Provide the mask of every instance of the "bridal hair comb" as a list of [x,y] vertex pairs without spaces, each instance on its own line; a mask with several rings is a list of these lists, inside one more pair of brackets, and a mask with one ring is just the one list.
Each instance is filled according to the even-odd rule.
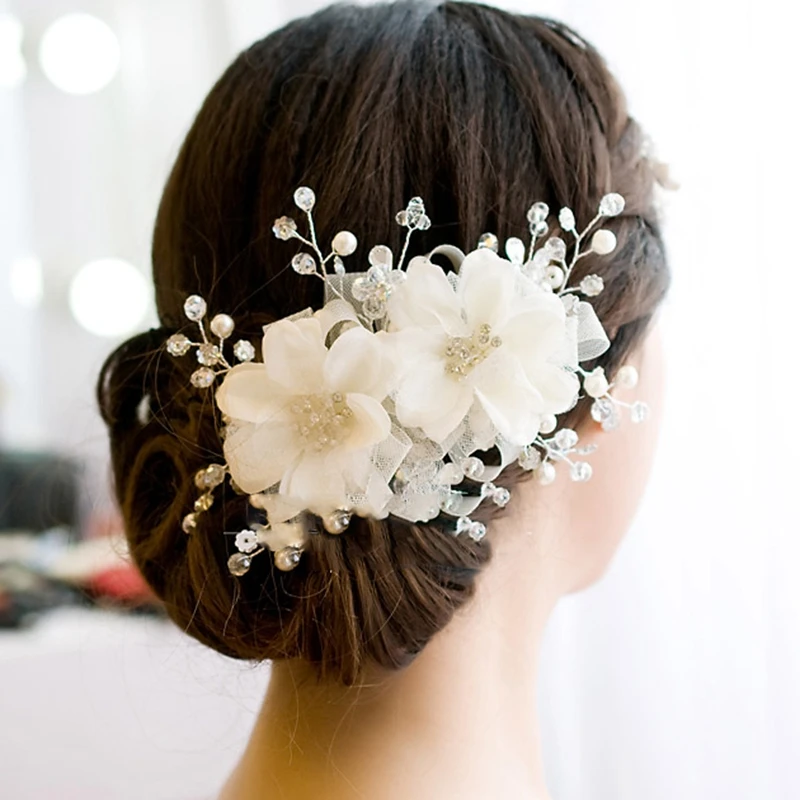
[[[602,277],[587,274],[576,286],[570,283],[576,263],[589,254],[607,255],[616,248],[615,234],[597,224],[624,211],[624,198],[616,192],[603,196],[594,219],[580,232],[570,208],[561,208],[557,223],[570,242],[549,234],[549,206],[537,201],[527,212],[531,242],[508,238],[501,258],[498,237],[486,232],[470,254],[445,245],[404,265],[411,235],[431,225],[422,200],[414,197],[395,219],[407,231],[399,258],[384,244],[371,248],[366,272],[348,272],[344,261],[357,251],[357,237],[347,230],[335,233],[327,256],[321,250],[312,212],[317,198],[310,188],[300,187],[293,199],[307,221],[306,235],[288,215],[275,220],[273,231],[279,240],[298,240],[305,248],[290,261],[295,273],[325,282],[325,305],[318,311],[307,310],[265,326],[260,352],[243,338],[226,353],[235,328],[234,319],[220,312],[207,322],[207,303],[196,294],[185,300],[184,315],[200,330],[197,342],[178,332],[167,340],[167,351],[178,358],[193,351],[199,363],[190,380],[199,390],[216,386],[215,400],[222,417],[224,463],[207,465],[196,474],[197,499],[182,523],[187,535],[196,531],[202,514],[214,504],[214,490],[229,477],[235,491],[248,495],[250,505],[266,514],[265,522],[234,534],[236,551],[227,562],[232,575],[245,575],[256,555],[269,550],[279,570],[296,568],[311,535],[344,533],[353,515],[382,519],[390,515],[421,523],[443,515],[452,534],[480,541],[486,534],[485,524],[470,517],[483,500],[505,507],[511,493],[497,481],[512,462],[534,473],[541,485],[554,482],[557,463],[565,464],[573,481],[588,481],[593,470],[584,458],[595,448],[581,445],[576,431],[558,426],[557,416],[569,412],[583,395],[592,398],[591,415],[606,431],[615,429],[626,411],[635,423],[648,417],[645,403],[625,403],[610,394],[614,387],[633,388],[639,379],[633,366],[622,366],[611,382],[601,367],[586,372],[579,364],[600,357],[610,342],[589,301],[604,290]],[[451,261],[455,271],[447,272],[431,260],[438,255]]]

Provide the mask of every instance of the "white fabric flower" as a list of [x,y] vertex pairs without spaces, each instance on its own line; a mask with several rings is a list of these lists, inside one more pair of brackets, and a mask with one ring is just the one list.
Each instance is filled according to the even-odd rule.
[[564,366],[577,364],[576,344],[568,334],[564,305],[558,297],[535,286],[515,266],[486,248],[469,253],[460,266],[456,288],[440,268],[425,258],[416,258],[409,264],[407,280],[393,292],[388,304],[389,327],[397,355],[402,361],[395,401],[397,417],[402,425],[420,427],[430,439],[442,444],[461,424],[472,410],[482,408],[500,434],[513,444],[521,446],[532,441],[538,433],[541,415],[562,413],[571,407],[579,387],[577,378]]
[[[263,363],[244,363],[231,369],[216,394],[216,402],[227,419],[224,453],[234,482],[250,495],[278,486],[287,511],[282,517],[304,509],[321,515],[349,505],[352,495],[368,495],[378,506],[391,495],[387,484],[376,472],[369,459],[374,447],[390,435],[391,421],[381,403],[390,390],[390,365],[385,355],[384,334],[375,334],[358,325],[343,332],[328,349],[324,343],[328,326],[337,320],[329,310],[308,318],[282,320],[266,327],[262,343]],[[366,507],[365,513],[378,513],[379,509]]]
[[256,532],[249,530],[241,530],[236,536],[235,541],[235,545],[240,552],[249,553],[257,549],[259,545]]

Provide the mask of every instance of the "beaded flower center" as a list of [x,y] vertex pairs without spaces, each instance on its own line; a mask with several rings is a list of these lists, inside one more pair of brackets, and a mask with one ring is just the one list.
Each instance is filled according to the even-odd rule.
[[293,426],[304,447],[320,451],[329,449],[339,444],[350,432],[353,426],[353,412],[346,402],[343,394],[338,392],[331,394],[317,394],[304,396],[293,403],[290,409],[294,418]]
[[445,370],[460,380],[469,375],[471,371],[488,357],[494,348],[502,346],[502,339],[498,336],[493,336],[490,325],[484,323],[469,337],[449,337],[445,350]]

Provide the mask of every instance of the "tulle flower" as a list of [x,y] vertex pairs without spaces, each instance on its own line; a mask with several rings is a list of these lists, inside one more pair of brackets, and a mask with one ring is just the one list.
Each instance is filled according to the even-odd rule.
[[390,435],[391,421],[381,403],[391,388],[382,334],[375,334],[356,324],[326,346],[327,330],[318,313],[314,317],[281,320],[265,328],[262,346],[263,363],[246,363],[235,366],[227,374],[216,395],[216,403],[228,419],[223,447],[233,481],[248,495],[278,489],[288,517],[292,510],[308,510],[321,515],[352,506],[352,497],[362,497],[361,511],[378,515],[391,491],[370,462],[373,449]]
[[395,398],[397,418],[402,425],[421,428],[430,439],[441,444],[456,431],[474,409],[482,409],[500,434],[511,443],[521,446],[535,440],[543,415],[563,413],[573,404],[579,389],[578,379],[566,366],[578,364],[574,343],[568,334],[565,309],[560,297],[534,285],[517,267],[486,248],[469,253],[462,263],[455,282],[427,258],[416,258],[409,264],[407,280],[394,290],[388,304],[389,328],[400,370]]

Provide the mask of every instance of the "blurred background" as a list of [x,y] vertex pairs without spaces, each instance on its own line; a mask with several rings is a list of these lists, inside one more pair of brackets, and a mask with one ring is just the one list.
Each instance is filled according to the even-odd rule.
[[[800,795],[800,587],[798,379],[794,357],[800,272],[796,250],[800,177],[798,152],[796,5],[776,0],[518,0],[503,7],[553,16],[570,23],[605,54],[680,188],[666,199],[666,231],[676,282],[662,320],[669,367],[667,415],[653,482],[633,530],[608,575],[598,586],[561,604],[550,626],[544,655],[540,711],[553,800],[796,800]],[[149,279],[149,241],[159,193],[184,134],[212,82],[241,47],[321,3],[301,0],[0,0],[0,796],[14,800],[190,800],[213,794],[243,746],[268,673],[209,653],[164,623],[127,560],[109,488],[105,435],[93,402],[93,384],[103,359],[117,341],[155,322]]]

